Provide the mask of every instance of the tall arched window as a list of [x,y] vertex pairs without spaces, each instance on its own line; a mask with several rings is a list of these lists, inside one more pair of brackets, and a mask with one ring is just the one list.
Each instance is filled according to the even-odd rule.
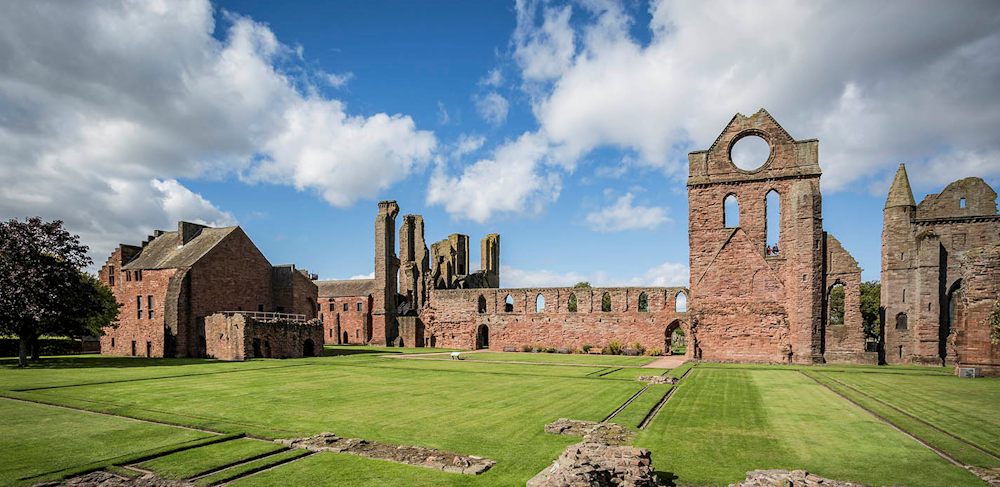
[[482,295],[480,295],[478,299],[478,312],[481,313],[485,313],[487,309],[487,303],[486,298]]
[[678,292],[675,296],[675,312],[686,312],[686,302],[687,298],[685,292]]
[[571,293],[568,299],[568,311],[573,313],[577,312],[578,308],[577,298],[576,298],[575,294]]
[[740,223],[740,218],[739,205],[736,196],[731,193],[724,198],[724,208],[723,223],[724,227],[738,227]]
[[780,237],[780,228],[781,222],[780,211],[780,196],[776,190],[770,190],[766,196],[766,205],[765,209],[766,213],[766,242],[769,251],[767,255],[775,255],[781,252],[778,245]]
[[829,305],[828,314],[828,325],[832,326],[844,324],[845,314],[845,292],[844,285],[840,283],[835,283],[830,289],[828,295],[828,301]]
[[536,312],[539,313],[543,312],[545,308],[545,299],[543,295],[539,293],[536,297]]
[[513,311],[513,307],[514,301],[511,295],[509,294],[508,294],[505,299],[504,310],[506,312],[511,312]]
[[648,312],[648,298],[647,293],[643,292],[639,294],[638,303],[638,312]]
[[601,308],[602,312],[611,312],[611,297],[609,293],[605,292],[602,297],[602,301]]
[[896,315],[896,323],[895,328],[898,330],[907,330],[907,314],[901,312]]

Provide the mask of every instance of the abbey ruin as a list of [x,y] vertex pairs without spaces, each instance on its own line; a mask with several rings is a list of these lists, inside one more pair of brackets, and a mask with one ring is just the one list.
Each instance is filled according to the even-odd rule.
[[[177,232],[158,232],[141,246],[120,246],[99,273],[124,306],[120,326],[102,338],[102,354],[150,356],[206,356],[208,350],[232,350],[220,328],[231,329],[235,314],[253,320],[292,322],[312,327],[316,332],[269,334],[267,356],[301,356],[311,350],[302,339],[329,343],[519,351],[525,345],[578,349],[587,344],[599,346],[615,340],[668,351],[674,329],[685,330],[687,358],[711,361],[769,363],[905,363],[974,367],[986,375],[1000,375],[1000,347],[991,344],[984,320],[997,297],[1000,280],[1000,225],[995,192],[979,177],[954,182],[916,205],[902,164],[886,200],[882,241],[882,338],[874,348],[865,340],[860,309],[861,268],[839,241],[823,229],[818,140],[795,140],[763,109],[748,117],[737,113],[709,149],[690,153],[688,178],[690,287],[538,288],[500,288],[500,235],[489,234],[480,241],[480,269],[470,269],[468,235],[453,234],[428,246],[421,215],[402,215],[395,201],[379,202],[374,234],[374,280],[316,280],[293,266],[271,266],[239,228],[215,229],[181,222]],[[761,137],[771,149],[766,161],[754,170],[739,169],[732,160],[732,146],[747,136]],[[264,356],[245,331],[236,334],[240,357]],[[831,321],[831,293],[843,289],[843,316]],[[738,221],[726,221],[726,200],[738,204]],[[767,241],[769,221],[779,225],[777,241]],[[767,199],[778,198],[778,215],[768,215]]]

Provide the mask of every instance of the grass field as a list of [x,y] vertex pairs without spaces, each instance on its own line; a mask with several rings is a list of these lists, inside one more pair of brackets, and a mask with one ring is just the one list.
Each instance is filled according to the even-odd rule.
[[[445,449],[495,459],[499,464],[480,477],[454,474],[347,455],[323,452],[258,472],[302,452],[277,453],[202,479],[200,485],[236,479],[234,486],[310,484],[336,486],[416,485],[520,486],[579,438],[543,433],[543,425],[562,417],[599,422],[643,387],[634,377],[661,374],[665,369],[624,368],[649,358],[550,354],[482,353],[520,361],[521,357],[581,360],[578,365],[526,364],[439,360],[407,360],[380,357],[400,349],[331,345],[323,357],[292,360],[255,360],[239,363],[178,359],[155,360],[99,357],[47,358],[23,371],[12,367],[9,359],[0,359],[0,395],[107,413],[97,414],[0,398],[0,485],[21,485],[112,464],[134,463],[147,453],[181,448],[194,442],[218,439],[214,434],[127,418],[135,418],[232,434],[277,438],[310,435],[328,430],[342,436]],[[695,367],[645,431],[638,432],[635,444],[652,450],[654,465],[664,478],[695,485],[725,485],[742,479],[746,471],[761,468],[805,469],[824,476],[879,485],[980,485],[981,481],[900,433],[792,367],[703,364]],[[967,380],[945,375],[938,368],[830,366],[808,368],[807,374],[825,382],[841,381],[986,448],[995,448],[1000,427],[1000,380]],[[240,438],[141,461],[142,465],[170,478],[187,478],[280,449],[273,444]],[[652,386],[612,420],[635,429],[671,386]],[[593,366],[608,358],[629,359],[609,367]],[[969,453],[970,463],[989,465],[988,461]],[[680,377],[690,364],[667,373]]]

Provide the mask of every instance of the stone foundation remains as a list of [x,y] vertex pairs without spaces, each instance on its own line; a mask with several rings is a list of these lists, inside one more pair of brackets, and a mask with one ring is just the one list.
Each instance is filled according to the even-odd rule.
[[345,453],[370,458],[395,462],[454,473],[478,475],[488,470],[497,462],[472,455],[464,455],[453,452],[417,446],[406,446],[354,438],[341,438],[328,431],[312,437],[276,440],[276,442],[291,448],[299,448],[319,452],[328,452]]
[[526,487],[562,487],[567,486],[620,487],[651,487],[664,485],[655,474],[651,465],[650,452],[646,449],[629,446],[616,446],[586,441],[569,446],[555,462],[527,482]]

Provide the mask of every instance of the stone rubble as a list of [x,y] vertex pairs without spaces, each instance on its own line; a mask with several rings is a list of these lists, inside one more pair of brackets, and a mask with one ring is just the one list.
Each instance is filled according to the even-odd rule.
[[60,486],[71,487],[195,487],[193,483],[185,481],[164,479],[152,474],[147,474],[140,477],[131,477],[101,470],[66,479],[60,482],[48,482],[35,484],[31,487],[55,487]]
[[629,446],[616,446],[586,441],[569,446],[557,460],[526,483],[526,487],[612,487],[652,487],[664,485],[655,474],[651,465],[650,452],[646,449]]
[[747,479],[728,487],[871,487],[865,484],[828,479],[811,474],[803,470],[787,471],[789,470],[758,470],[747,472]]
[[642,382],[646,382],[651,385],[656,384],[677,384],[679,380],[678,378],[671,376],[664,376],[642,376],[637,378],[636,380]]
[[447,472],[474,475],[478,475],[488,470],[497,462],[472,455],[463,455],[453,452],[424,447],[400,445],[354,438],[341,438],[327,431],[312,437],[275,440],[286,447],[306,449],[317,452],[329,452],[344,453],[428,468]]
[[561,418],[556,421],[545,426],[543,430],[547,433],[574,436],[582,436],[584,442],[592,442],[613,445],[622,445],[630,442],[634,437],[634,433],[627,429],[615,423],[601,423],[588,421],[570,420],[566,418]]

